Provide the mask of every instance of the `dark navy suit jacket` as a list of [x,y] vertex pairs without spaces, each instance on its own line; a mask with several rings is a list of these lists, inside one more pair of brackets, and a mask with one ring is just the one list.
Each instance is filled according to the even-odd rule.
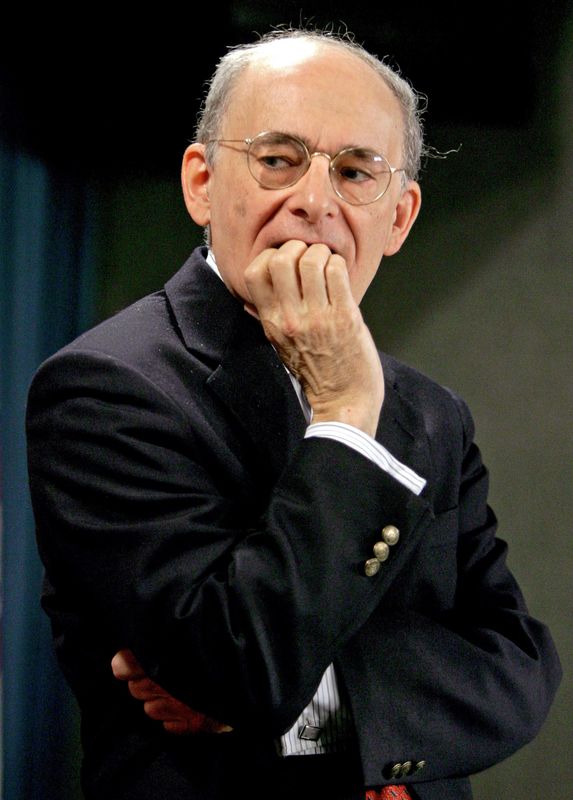
[[[487,504],[487,474],[473,440],[473,425],[465,404],[456,395],[394,360],[383,355],[386,393],[377,439],[428,482],[418,497],[362,456],[334,440],[304,439],[305,421],[286,372],[260,328],[206,265],[200,249],[164,287],[79,338],[42,365],[31,388],[28,415],[30,481],[41,555],[46,568],[45,609],[51,617],[59,659],[81,706],[84,750],[83,785],[88,798],[219,798],[238,788],[260,797],[256,776],[273,773],[274,742],[295,720],[314,694],[326,666],[333,661],[353,715],[364,786],[406,781],[422,800],[471,797],[468,775],[503,759],[532,738],[544,720],[560,678],[559,664],[548,630],[529,615],[520,592],[505,563],[506,544],[495,537],[495,519]],[[196,709],[233,726],[233,734],[178,737],[165,733],[111,675],[110,660],[116,649],[131,647],[150,676]],[[387,523],[400,529],[400,539],[376,575],[368,577],[363,567]],[[396,774],[396,764],[426,762],[416,774]]]

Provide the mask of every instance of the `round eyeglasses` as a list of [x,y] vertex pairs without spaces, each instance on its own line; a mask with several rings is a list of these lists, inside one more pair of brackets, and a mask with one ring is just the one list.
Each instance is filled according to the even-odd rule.
[[322,156],[328,159],[330,180],[334,190],[341,199],[353,205],[365,205],[374,202],[382,197],[388,189],[394,172],[404,172],[403,168],[392,167],[384,156],[368,148],[354,147],[342,149],[333,156],[321,151],[311,153],[305,143],[297,137],[279,132],[263,131],[253,138],[239,139],[215,139],[208,142],[223,144],[242,143],[247,145],[247,157],[249,170],[254,179],[265,189],[283,189],[294,185],[309,169],[313,157]]

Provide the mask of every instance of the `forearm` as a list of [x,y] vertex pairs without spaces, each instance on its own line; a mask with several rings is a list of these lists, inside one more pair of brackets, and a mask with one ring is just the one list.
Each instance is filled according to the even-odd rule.
[[[374,782],[391,764],[409,759],[426,761],[424,771],[408,780],[432,780],[470,775],[501,761],[534,737],[545,719],[560,680],[561,670],[552,640],[545,626],[521,612],[500,613],[497,620],[505,625],[502,633],[491,629],[492,620],[483,620],[483,627],[450,626],[447,619],[440,619],[415,611],[389,609],[387,613],[380,608],[368,626],[367,643],[360,634],[343,648],[336,665],[348,690],[363,758],[366,782]],[[353,653],[367,649],[376,652],[376,658],[357,661]]]
[[[208,713],[237,727],[246,721],[270,724],[275,735],[289,725],[312,697],[323,673],[344,642],[354,635],[381,601],[387,587],[408,560],[429,518],[426,504],[354,452],[337,443],[313,441],[303,443],[274,492],[261,525],[234,546],[225,563],[214,567],[209,575],[192,589],[188,613],[172,620],[171,611],[187,590],[182,581],[172,584],[173,598],[143,594],[139,585],[136,601],[138,654],[150,675],[180,698],[201,709],[209,697]],[[390,523],[400,528],[401,540],[374,581],[364,571],[383,526]],[[159,615],[152,613],[159,601]]]

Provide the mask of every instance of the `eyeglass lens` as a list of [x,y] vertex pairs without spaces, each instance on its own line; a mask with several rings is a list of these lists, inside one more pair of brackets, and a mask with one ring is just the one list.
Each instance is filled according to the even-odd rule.
[[[303,143],[295,138],[283,134],[270,132],[258,136],[251,142],[248,153],[250,170],[254,178],[265,188],[276,189],[289,187],[298,181],[308,169],[310,164],[310,156]],[[330,162],[330,175],[333,187],[339,196],[352,204],[362,204],[374,201],[387,190],[392,174],[389,164],[384,157],[368,149],[362,148],[350,148],[340,152]]]

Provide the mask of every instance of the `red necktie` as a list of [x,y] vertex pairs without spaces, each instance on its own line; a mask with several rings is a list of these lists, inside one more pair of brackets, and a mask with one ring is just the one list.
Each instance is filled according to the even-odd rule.
[[384,786],[381,790],[367,790],[365,794],[365,800],[412,800],[411,796],[405,786],[401,785]]

